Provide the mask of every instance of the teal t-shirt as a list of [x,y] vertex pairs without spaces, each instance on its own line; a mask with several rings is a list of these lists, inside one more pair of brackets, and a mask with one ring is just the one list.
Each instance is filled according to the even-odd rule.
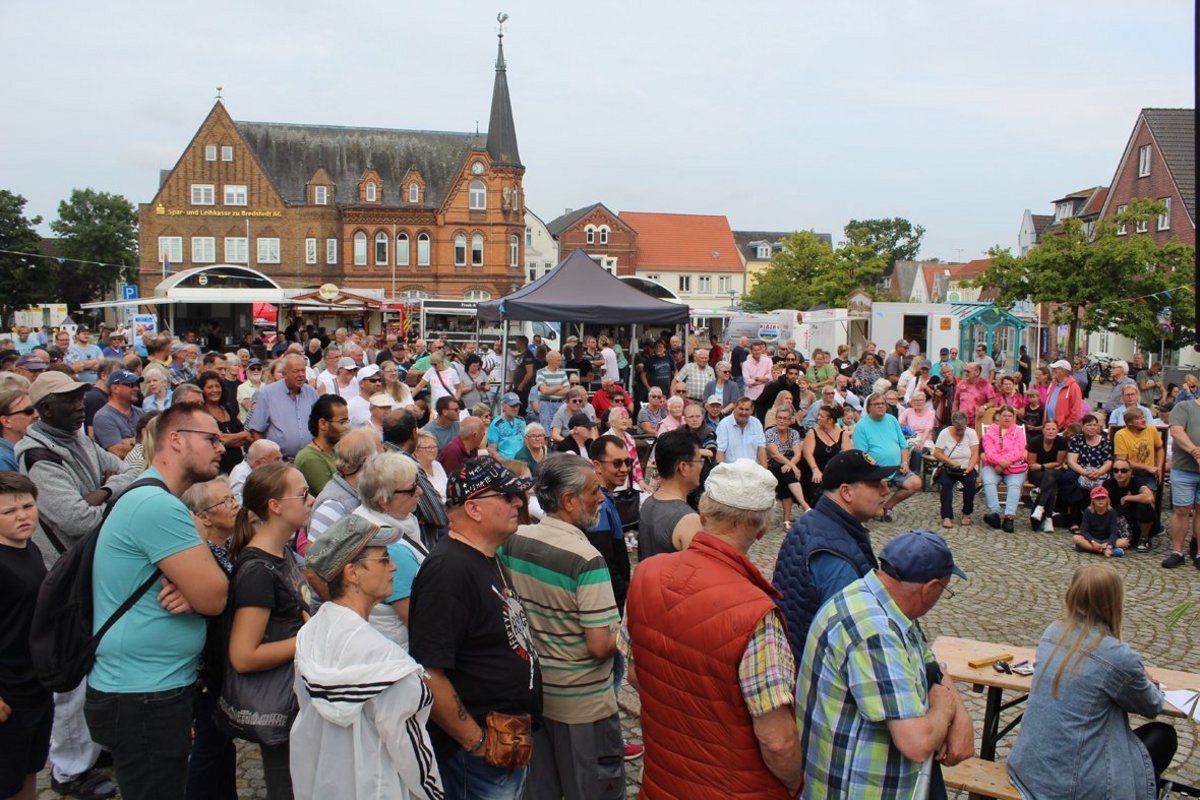
[[498,415],[491,421],[487,435],[487,443],[496,444],[498,454],[501,458],[510,459],[515,458],[524,445],[524,433],[526,425],[525,421],[517,417],[510,421],[505,419],[502,415]]
[[[138,487],[119,499],[100,532],[93,568],[94,631],[99,629],[134,590],[150,577],[159,561],[193,547],[204,547],[190,513],[181,500],[157,487]],[[197,679],[198,659],[206,638],[205,618],[194,613],[172,615],[158,604],[156,587],[151,587],[102,639],[88,681],[90,687],[109,693],[141,693],[158,692],[190,685]],[[143,476],[162,479],[161,473],[150,467]]]

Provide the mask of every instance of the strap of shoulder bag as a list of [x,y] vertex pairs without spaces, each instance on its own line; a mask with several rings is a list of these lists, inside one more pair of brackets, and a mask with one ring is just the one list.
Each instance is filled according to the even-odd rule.
[[[152,575],[133,592],[126,599],[93,636],[93,643],[97,644],[113,625],[136,604],[155,583],[162,574],[161,569],[156,567]],[[141,478],[130,484],[118,497],[113,499],[107,506],[102,519],[101,525],[115,507],[120,498],[133,489],[148,486],[156,486],[169,492],[169,488],[162,480],[155,478]]]

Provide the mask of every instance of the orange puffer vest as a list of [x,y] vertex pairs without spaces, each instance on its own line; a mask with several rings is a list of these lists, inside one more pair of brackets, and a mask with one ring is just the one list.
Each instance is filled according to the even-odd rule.
[[756,625],[775,607],[777,592],[743,554],[717,537],[699,532],[686,551],[656,556],[638,565],[627,600],[627,620],[642,707],[642,725],[646,749],[640,797],[650,800],[728,800],[734,798],[768,800],[789,798],[786,788],[766,769],[739,686],[738,665]]

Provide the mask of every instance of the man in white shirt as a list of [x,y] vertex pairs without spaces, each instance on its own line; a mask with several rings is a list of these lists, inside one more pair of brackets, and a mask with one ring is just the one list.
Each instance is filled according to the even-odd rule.
[[317,389],[319,394],[335,394],[338,364],[341,357],[341,348],[335,344],[331,344],[324,350],[324,370],[317,375]]
[[357,380],[359,393],[347,400],[349,423],[351,427],[362,427],[371,423],[371,407],[370,400],[371,396],[381,391],[382,385],[382,369],[377,365],[372,364],[359,370]]

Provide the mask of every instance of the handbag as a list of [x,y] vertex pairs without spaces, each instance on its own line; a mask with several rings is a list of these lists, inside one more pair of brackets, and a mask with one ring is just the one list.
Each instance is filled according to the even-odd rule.
[[531,714],[510,715],[491,710],[486,717],[486,738],[483,755],[489,765],[507,770],[510,775],[515,769],[527,766],[531,759],[533,747]]
[[621,522],[623,530],[628,530],[637,526],[639,521],[641,496],[638,490],[630,488],[619,490],[613,493],[615,503]]

